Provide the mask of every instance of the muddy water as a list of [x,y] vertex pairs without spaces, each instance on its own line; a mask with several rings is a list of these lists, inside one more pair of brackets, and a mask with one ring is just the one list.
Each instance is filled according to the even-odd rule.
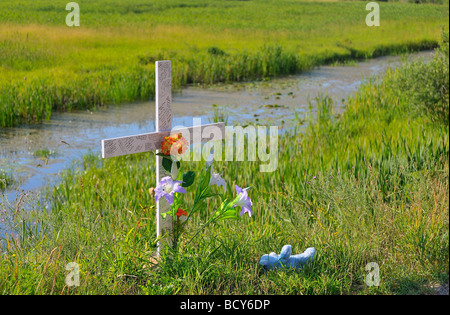
[[[54,114],[51,120],[40,125],[26,126],[0,129],[0,169],[12,174],[15,182],[6,192],[9,200],[15,199],[21,190],[27,191],[36,190],[55,181],[59,172],[71,166],[74,161],[86,153],[100,154],[101,139],[144,133],[154,131],[154,101],[141,103],[129,104],[94,111]],[[218,85],[211,87],[187,87],[173,96],[174,125],[192,126],[192,117],[202,117],[202,123],[211,123],[215,110],[227,117],[229,125],[237,121],[241,123],[250,120],[265,124],[269,118],[271,125],[280,124],[282,120],[289,120],[295,112],[302,113],[308,112],[308,99],[316,97],[320,93],[326,93],[336,101],[338,109],[342,109],[342,100],[356,92],[362,81],[366,78],[380,75],[388,67],[395,67],[405,60],[400,57],[382,57],[350,66],[327,66],[297,75],[280,78],[265,82],[238,84]],[[430,59],[432,52],[421,52],[409,56],[408,59],[424,58]]]

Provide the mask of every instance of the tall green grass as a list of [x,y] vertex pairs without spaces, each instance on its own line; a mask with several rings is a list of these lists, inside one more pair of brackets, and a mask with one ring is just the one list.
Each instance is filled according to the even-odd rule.
[[2,190],[4,189],[12,183],[12,178],[11,174],[8,173],[0,169],[0,190]]
[[408,91],[409,97],[419,113],[425,112],[434,120],[440,122],[444,121],[448,126],[449,122],[449,75],[448,71],[449,67],[449,33],[444,31],[442,37],[440,46],[437,50],[437,57],[432,60],[429,65],[415,63],[403,69],[404,74],[400,74],[401,80],[396,80],[394,88],[396,89]]
[[[186,242],[208,215],[194,217],[181,244],[178,255],[162,256],[157,265],[153,264],[152,255],[155,249],[155,206],[148,189],[155,186],[154,155],[142,154],[103,160],[92,154],[84,157],[77,168],[64,173],[59,184],[48,191],[48,211],[24,211],[22,205],[33,196],[27,196],[7,207],[6,221],[17,233],[5,235],[0,260],[0,293],[11,294],[428,294],[436,284],[448,282],[449,254],[449,170],[448,166],[449,146],[448,126],[444,120],[437,120],[420,106],[416,106],[407,87],[400,90],[393,88],[416,70],[407,65],[403,69],[389,71],[381,81],[370,81],[364,84],[355,96],[347,99],[345,112],[339,115],[334,113],[334,101],[324,95],[313,100],[310,106],[318,111],[307,117],[299,117],[297,126],[282,133],[279,139],[279,160],[277,172],[259,173],[259,162],[215,162],[215,168],[229,181],[244,187],[252,185],[253,215],[234,222],[225,222],[209,227],[187,246]],[[284,244],[291,244],[295,253],[313,245],[318,250],[314,262],[299,271],[264,271],[257,265],[261,255],[274,251],[278,253]],[[68,262],[78,262],[81,271],[79,287],[67,287],[63,281],[68,273],[64,268]],[[380,268],[380,286],[369,287],[363,282],[368,273],[364,267],[370,262],[376,262]],[[432,62],[413,66],[432,70]],[[197,169],[203,166],[193,161],[188,168]],[[419,83],[426,84],[430,78],[424,75]]]
[[49,119],[54,111],[81,109],[152,98],[154,94],[154,60],[172,59],[174,88],[193,83],[212,83],[263,79],[286,74],[296,73],[325,64],[433,48],[437,46],[441,26],[448,27],[448,5],[419,5],[400,3],[381,3],[382,26],[373,29],[365,25],[365,2],[301,2],[288,0],[236,1],[212,1],[196,0],[187,2],[169,1],[116,0],[110,1],[79,1],[81,26],[77,29],[65,26],[66,1],[37,0],[33,1],[0,1],[0,127],[12,126]]

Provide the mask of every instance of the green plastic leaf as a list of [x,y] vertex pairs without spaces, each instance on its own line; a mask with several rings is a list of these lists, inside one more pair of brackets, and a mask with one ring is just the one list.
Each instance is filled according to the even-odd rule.
[[191,171],[189,171],[183,174],[183,176],[182,181],[184,182],[180,185],[183,187],[188,187],[192,185],[195,179],[195,172]]
[[209,187],[210,179],[211,177],[210,168],[208,168],[205,173],[200,184],[200,188],[203,190],[208,187]]
[[[171,173],[172,169],[172,159],[169,157],[163,157],[162,161],[162,165],[163,167],[167,172]],[[181,164],[178,160],[177,164],[177,168],[179,169],[181,165]]]
[[170,158],[164,157],[163,157],[162,161],[162,165],[165,170],[170,173],[171,172],[172,164],[172,160]]

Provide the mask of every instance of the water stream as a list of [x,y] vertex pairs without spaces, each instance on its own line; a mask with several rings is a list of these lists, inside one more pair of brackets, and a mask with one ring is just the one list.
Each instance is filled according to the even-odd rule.
[[[72,165],[73,161],[90,152],[100,154],[102,139],[138,134],[154,131],[154,101],[112,106],[92,111],[81,111],[69,113],[55,113],[49,121],[42,124],[0,129],[0,169],[13,175],[14,182],[6,191],[9,201],[15,200],[20,191],[34,191],[54,182],[58,173]],[[308,99],[316,97],[320,93],[326,93],[337,102],[337,108],[342,110],[342,100],[355,93],[364,79],[382,74],[387,67],[395,67],[405,60],[401,57],[382,57],[348,66],[325,66],[308,72],[267,81],[249,83],[227,84],[204,87],[194,86],[186,87],[173,95],[173,110],[174,118],[173,125],[192,126],[192,117],[202,117],[202,123],[210,123],[216,109],[226,114],[229,125],[236,121],[241,123],[251,120],[263,121],[269,118],[274,126],[293,117],[293,113],[308,113]],[[433,52],[422,52],[410,55],[408,59],[424,58],[429,59]]]

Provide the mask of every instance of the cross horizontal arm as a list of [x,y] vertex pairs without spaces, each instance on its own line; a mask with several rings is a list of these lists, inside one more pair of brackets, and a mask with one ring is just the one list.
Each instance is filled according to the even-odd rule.
[[[198,133],[201,137],[200,142],[206,142],[214,139],[223,139],[225,135],[225,123],[221,122],[217,123],[197,126],[188,127],[181,129],[166,131],[162,131],[136,135],[108,139],[102,140],[102,158],[107,158],[131,154],[153,151],[160,149],[161,143],[164,139],[164,137],[181,132],[185,138],[190,138],[190,144],[198,142],[194,134]],[[209,133],[204,131],[208,131],[208,127],[212,131],[221,131],[221,136],[218,138],[216,134]],[[189,137],[187,136],[186,132],[189,132]]]

